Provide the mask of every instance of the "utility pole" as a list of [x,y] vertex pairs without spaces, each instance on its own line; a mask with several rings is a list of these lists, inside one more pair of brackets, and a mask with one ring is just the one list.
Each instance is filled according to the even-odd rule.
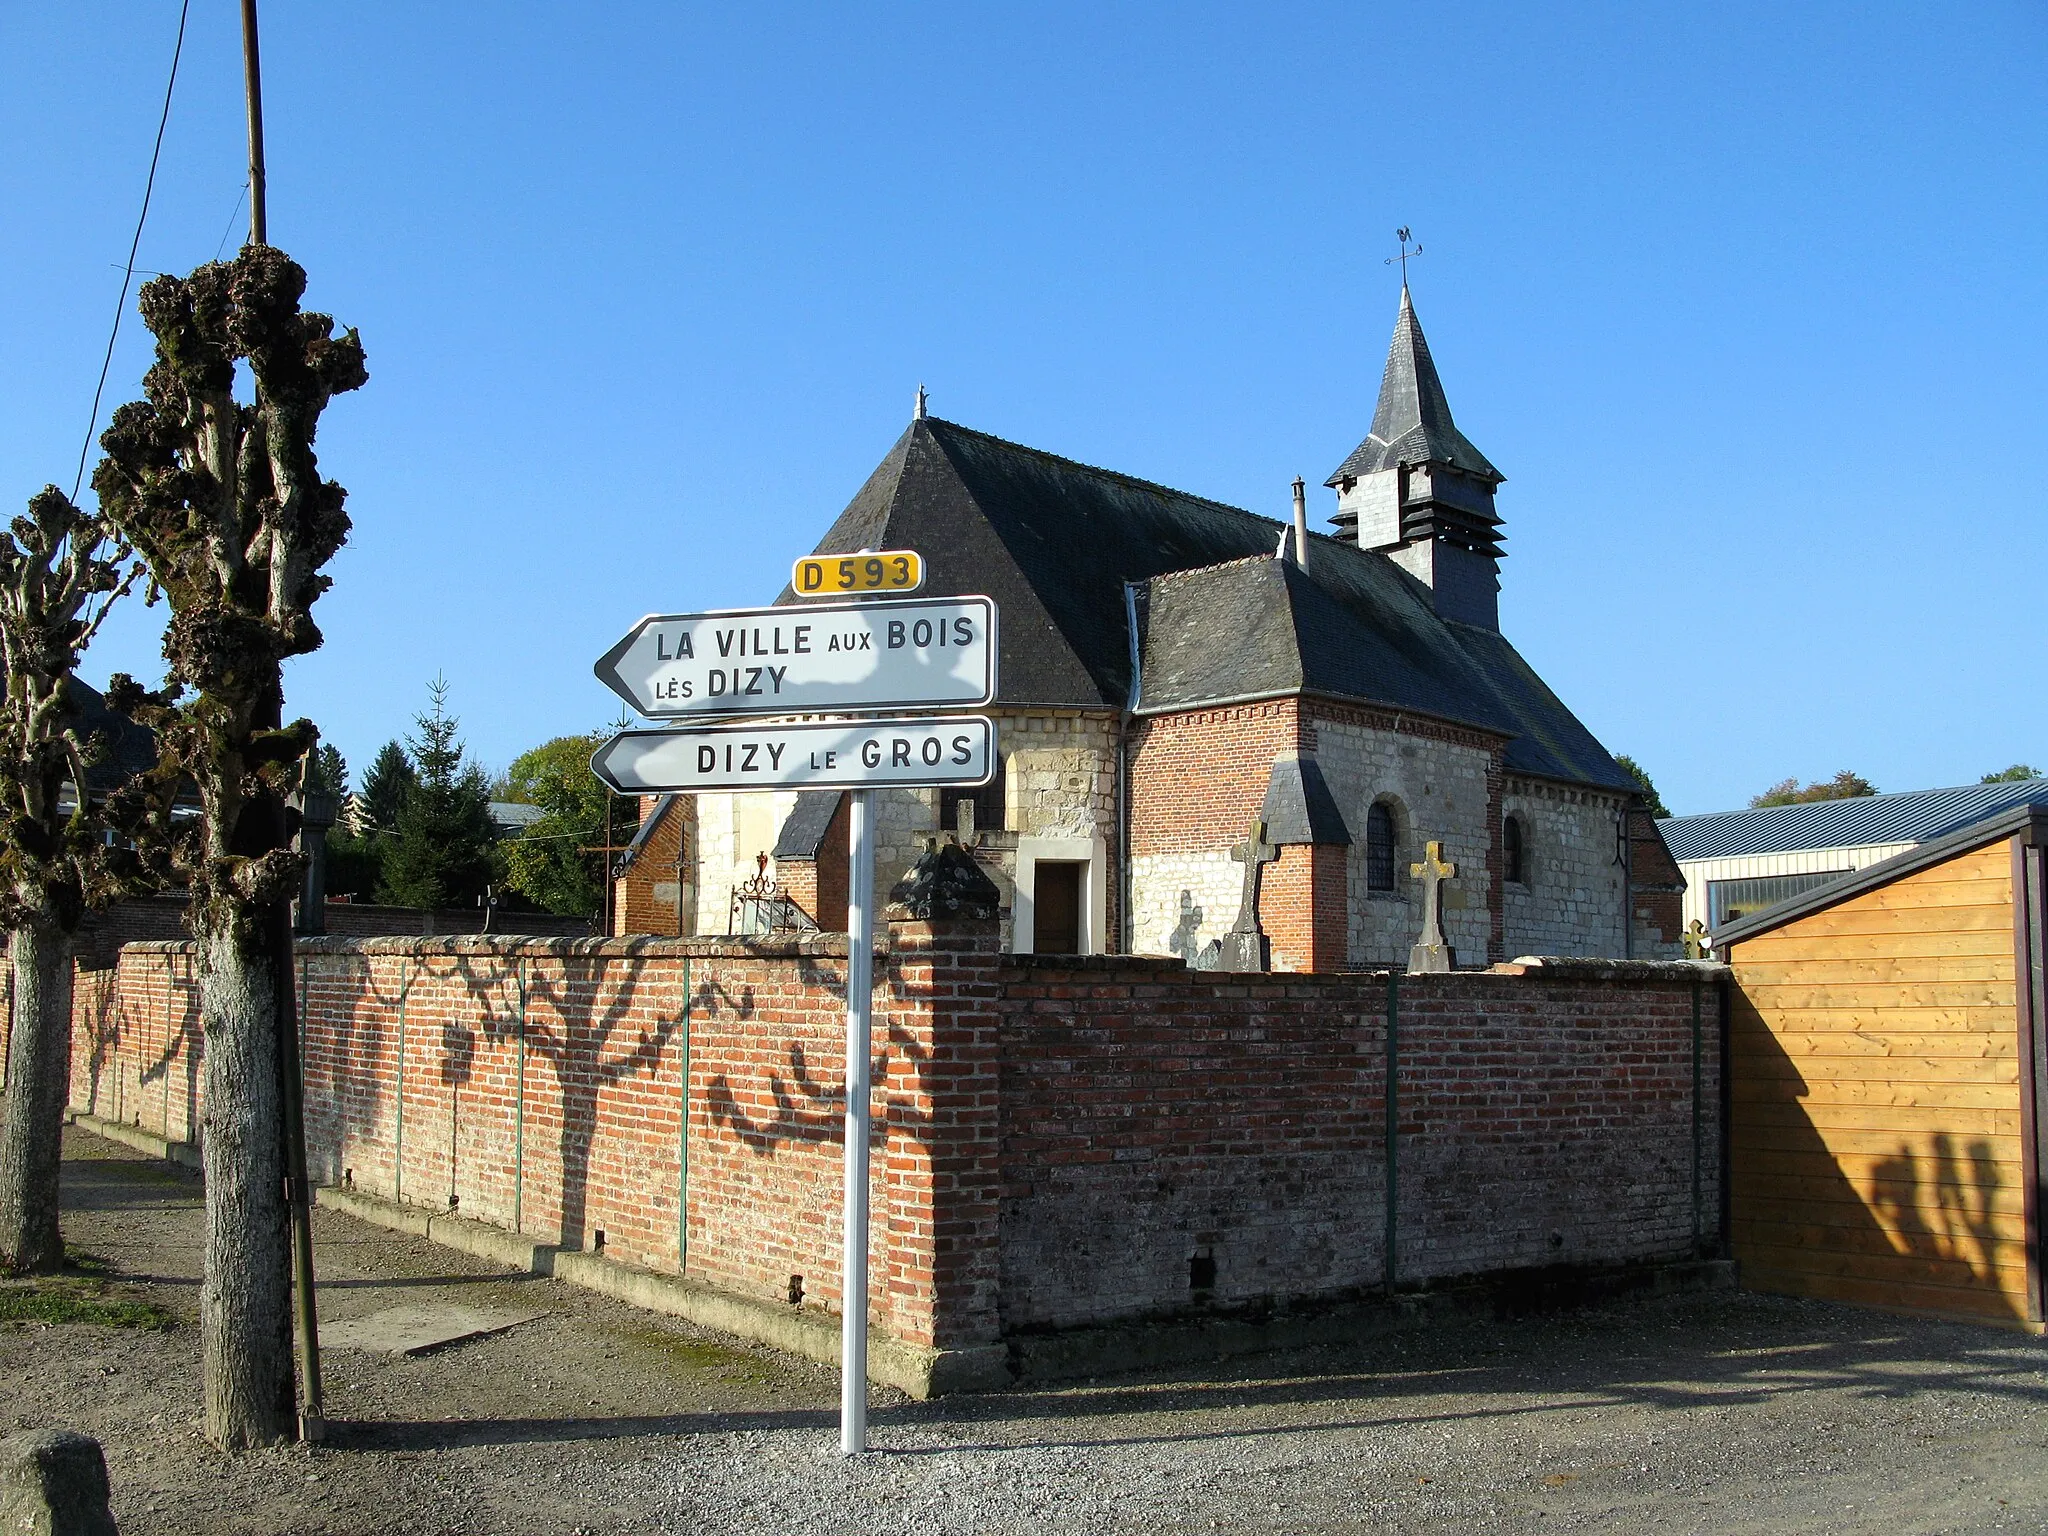
[[[289,1219],[289,1238],[299,1365],[299,1426],[302,1442],[324,1438],[324,1410],[310,1211],[311,1199],[305,1131],[303,1072],[299,1034],[298,1002],[294,985],[294,937],[289,904],[280,904],[274,920],[273,977]],[[257,0],[241,0],[250,176],[251,246],[267,246],[267,209]],[[282,819],[287,807],[280,799],[277,812]]]
[[250,167],[251,245],[267,245],[266,191],[262,113],[260,51],[256,0],[241,0],[241,6]]

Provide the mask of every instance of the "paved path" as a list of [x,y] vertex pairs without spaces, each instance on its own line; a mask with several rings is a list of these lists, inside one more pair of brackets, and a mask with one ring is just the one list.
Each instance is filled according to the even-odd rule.
[[[101,1436],[114,1474],[116,1513],[129,1536],[194,1532],[976,1532],[1424,1532],[1559,1531],[1920,1533],[2048,1529],[2048,1347],[2021,1336],[1737,1294],[1636,1302],[1531,1322],[1443,1326],[1354,1350],[1267,1360],[1204,1377],[1143,1377],[921,1405],[878,1392],[874,1454],[849,1465],[833,1454],[835,1384],[828,1371],[711,1337],[545,1279],[509,1275],[424,1242],[317,1210],[322,1315],[339,1320],[413,1300],[544,1311],[543,1318],[418,1357],[332,1353],[327,1377],[337,1443],[226,1459],[199,1440],[196,1335],[0,1324],[0,1428],[65,1423]],[[196,1180],[93,1137],[67,1141],[68,1238],[118,1264],[135,1290],[189,1314],[196,1301],[199,1210]]]

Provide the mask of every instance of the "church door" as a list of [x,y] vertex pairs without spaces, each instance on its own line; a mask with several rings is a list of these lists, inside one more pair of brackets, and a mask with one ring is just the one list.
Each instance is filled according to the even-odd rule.
[[1033,897],[1033,952],[1039,954],[1077,954],[1081,952],[1082,882],[1087,866],[1081,862],[1041,861],[1034,866]]

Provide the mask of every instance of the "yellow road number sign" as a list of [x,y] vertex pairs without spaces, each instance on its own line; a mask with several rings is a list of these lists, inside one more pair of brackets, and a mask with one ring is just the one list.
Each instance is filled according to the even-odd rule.
[[881,551],[852,555],[806,557],[795,561],[791,582],[796,596],[841,596],[852,593],[886,592],[895,593],[913,591],[923,586],[924,572],[921,557],[913,551]]

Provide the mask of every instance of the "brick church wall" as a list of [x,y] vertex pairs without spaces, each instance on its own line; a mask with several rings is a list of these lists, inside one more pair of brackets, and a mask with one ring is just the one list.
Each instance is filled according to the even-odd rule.
[[[1283,700],[1149,717],[1135,722],[1131,735],[1130,802],[1134,924],[1131,947],[1150,954],[1187,954],[1230,931],[1242,897],[1243,866],[1229,858],[1229,848],[1241,842],[1264,800],[1274,759],[1301,749],[1300,701]],[[1270,934],[1279,902],[1261,901]],[[1288,961],[1297,961],[1300,933],[1290,929]]]
[[[615,935],[685,936],[695,931],[695,887],[690,856],[695,820],[691,797],[676,797],[636,852],[624,876],[614,880],[610,931]],[[650,795],[638,797],[641,825],[658,813],[664,797]]]
[[[1144,958],[1001,957],[993,925],[895,925],[876,968],[875,1322],[902,1340],[944,1348],[984,1344],[1015,1332],[1243,1304],[1345,1298],[1384,1280],[1386,1074],[1390,979],[1382,975],[1221,976]],[[836,1310],[845,940],[814,935],[802,941],[410,939],[308,941],[299,957],[313,1172],[374,1194],[592,1248],[624,1262],[695,1277],[778,1304],[800,1274],[805,1305]],[[1719,1200],[1713,988],[1696,966],[1585,966],[1398,980],[1397,1280],[1408,1283],[1560,1262],[1601,1264],[1685,1257],[1712,1233]],[[200,1033],[187,944],[138,944],[123,951],[118,968],[79,976],[72,1105],[188,1141],[202,1117]]]

